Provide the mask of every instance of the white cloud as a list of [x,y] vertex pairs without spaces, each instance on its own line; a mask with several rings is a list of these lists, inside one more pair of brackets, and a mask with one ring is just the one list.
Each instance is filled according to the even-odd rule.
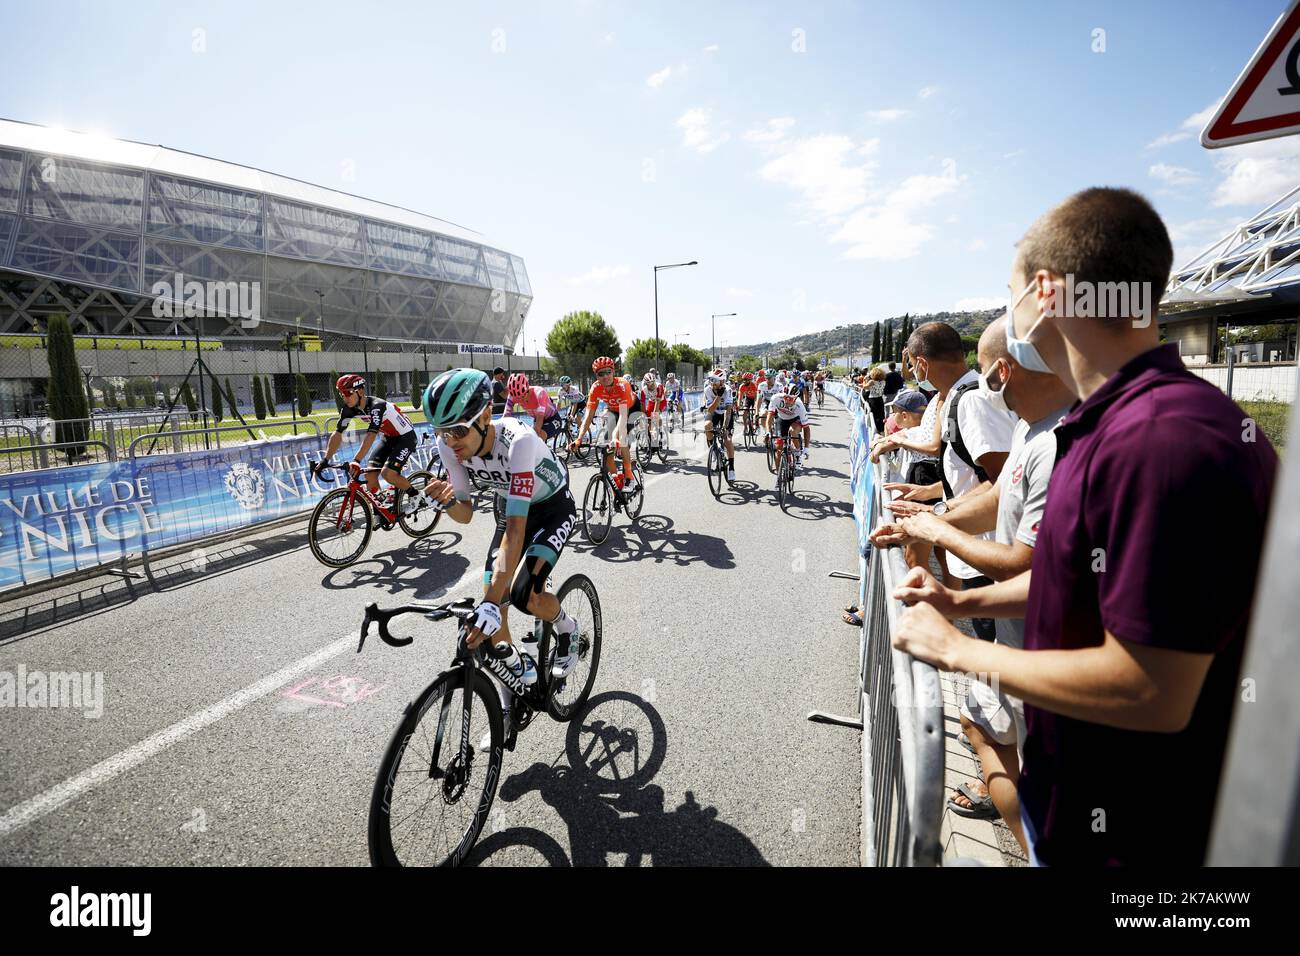
[[754,292],[750,289],[735,287],[729,287],[725,290],[727,295],[735,297],[741,297],[750,298],[754,296]]
[[718,52],[720,48],[718,44],[711,44],[703,49],[703,53],[713,53]]
[[864,203],[868,197],[868,183],[876,165],[871,161],[862,162],[856,157],[873,155],[880,140],[871,140],[859,146],[849,137],[837,135],[819,135],[781,143],[777,148],[780,154],[762,167],[759,175],[766,181],[787,186],[801,194],[803,207],[820,218],[840,217]]
[[927,99],[939,92],[939,87],[927,85],[918,91],[918,96],[922,99]]
[[647,79],[647,84],[652,88],[658,88],[664,84],[672,74],[673,71],[671,66],[666,66],[663,69],[652,74]]
[[848,243],[849,247],[844,253],[845,259],[867,258],[897,261],[918,254],[922,245],[932,237],[933,229],[929,225],[914,221],[913,214],[960,188],[967,177],[957,175],[952,160],[944,160],[945,172],[939,176],[919,174],[908,177],[897,187],[884,196],[883,202],[863,207],[852,214],[831,241]]
[[794,126],[795,120],[790,117],[780,117],[767,120],[764,127],[747,131],[743,136],[747,141],[760,144],[773,143],[783,138],[789,129]]
[[1002,154],[1002,158],[1005,160],[1013,160],[1018,158],[1023,155],[1026,151],[1022,148]]
[[1292,136],[1276,139],[1243,144],[1218,150],[1213,160],[1215,166],[1223,178],[1216,189],[1212,202],[1214,206],[1248,205],[1262,207],[1276,200],[1300,183],[1300,145]]
[[1171,186],[1180,186],[1189,185],[1199,181],[1199,177],[1188,168],[1159,163],[1149,167],[1149,175]]
[[677,121],[677,126],[683,130],[683,145],[702,154],[709,153],[730,139],[730,134],[725,132],[718,134],[712,130],[710,110],[702,108],[693,108],[682,115]]
[[1191,138],[1191,132],[1181,131],[1180,132],[1163,134],[1148,144],[1147,149],[1155,149]]
[[986,239],[981,238],[977,238],[968,245],[968,251],[973,252],[979,252],[986,251],[988,247]]
[[1174,245],[1174,267],[1180,267],[1191,261],[1208,247],[1225,237],[1241,220],[1235,216],[1231,218],[1204,218],[1166,224],[1171,240]]
[[888,109],[868,111],[865,115],[870,119],[877,122],[892,122],[897,120],[908,114],[908,110],[893,108]]
[[952,311],[959,312],[968,312],[985,311],[998,308],[1003,308],[1009,304],[1006,296],[991,296],[989,297],[970,297],[961,299],[954,304]]
[[1220,101],[1216,100],[1204,109],[1186,118],[1180,125],[1179,131],[1160,135],[1146,146],[1148,150],[1155,149],[1192,138],[1208,123],[1213,114],[1218,108]]
[[612,266],[595,266],[586,273],[580,276],[572,277],[567,280],[570,285],[598,284],[630,274],[630,267],[625,263]]

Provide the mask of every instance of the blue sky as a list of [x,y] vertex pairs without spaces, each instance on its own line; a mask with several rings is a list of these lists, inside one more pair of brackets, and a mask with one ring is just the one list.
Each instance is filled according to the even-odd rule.
[[1284,7],[1285,1],[1155,2],[624,2],[597,0],[402,4],[41,2],[8,6],[0,116],[163,144],[312,181],[459,222],[526,260],[536,297],[524,334],[531,353],[558,316],[580,307],[602,312],[627,343],[653,333],[652,264],[698,259],[701,265],[660,274],[660,333],[708,348],[710,313],[740,313],[718,322],[718,341],[753,342],[903,313],[992,304],[1004,296],[1012,245],[1039,212],[1088,185],[1126,185],[1148,194],[1168,222],[1181,261],[1300,181],[1300,147],[1293,138],[1214,151],[1199,146],[1199,130]]

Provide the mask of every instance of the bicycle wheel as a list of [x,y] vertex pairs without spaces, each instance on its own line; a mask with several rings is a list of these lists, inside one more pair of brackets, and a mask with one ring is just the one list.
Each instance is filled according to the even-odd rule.
[[603,474],[598,472],[589,481],[583,500],[583,525],[584,533],[590,542],[597,545],[603,542],[609,534],[613,515],[613,498],[608,481]]
[[715,444],[710,449],[708,461],[708,478],[710,490],[715,499],[719,499],[722,491],[723,477],[723,470],[725,466],[725,459]]
[[568,722],[578,715],[586,704],[592,690],[600,661],[602,625],[601,605],[595,586],[585,575],[575,574],[564,581],[556,595],[566,613],[578,622],[577,634],[579,641],[578,659],[566,677],[557,681],[548,678],[554,655],[554,641],[561,640],[550,625],[545,626],[539,652],[542,669],[548,680],[546,706],[548,713],[557,721]]
[[777,491],[778,503],[780,507],[784,508],[786,491],[786,462],[783,454],[778,464],[777,481]]
[[429,472],[421,471],[413,474],[408,478],[411,483],[411,492],[400,492],[395,507],[398,514],[398,524],[409,537],[418,539],[425,537],[434,531],[443,513],[441,509],[435,507],[426,499],[421,499],[417,511],[409,515],[402,513],[402,497],[411,494],[421,494],[433,478]]
[[329,567],[340,568],[350,565],[364,552],[372,533],[374,520],[369,503],[357,493],[348,505],[349,491],[345,488],[337,488],[326,494],[317,504],[309,520],[308,539],[313,554],[319,562]]
[[766,436],[765,442],[767,466],[770,473],[777,474],[777,460],[775,446],[770,434]]
[[[373,866],[455,866],[461,862],[472,847],[488,815],[499,779],[505,735],[498,694],[490,679],[458,667],[439,676],[407,709],[385,752],[373,789],[368,824],[368,845]],[[464,681],[470,672],[474,675],[468,728],[464,726]],[[491,748],[487,754],[477,753],[477,732],[486,729],[491,733]],[[467,759],[461,760],[461,740],[470,740]]]
[[649,430],[644,417],[639,424],[633,438],[636,446],[636,453],[635,457],[643,466],[648,465],[653,451],[650,445]]
[[632,466],[637,485],[636,491],[625,499],[625,506],[627,514],[631,522],[635,523],[638,519],[644,504],[644,473],[638,461],[634,462]]
[[654,449],[655,453],[662,464],[666,463],[668,451],[667,448],[667,441],[665,439],[664,427],[661,422],[656,438],[659,440]]

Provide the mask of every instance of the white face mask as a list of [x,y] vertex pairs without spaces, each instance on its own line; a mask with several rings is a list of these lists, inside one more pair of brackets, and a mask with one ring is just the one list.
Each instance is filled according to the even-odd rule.
[[987,397],[989,404],[998,411],[1015,413],[1007,404],[1006,387],[1006,381],[1004,377],[998,390],[991,389],[988,379],[993,369],[979,377],[979,388]]
[[1031,283],[1008,307],[1005,318],[1007,346],[1008,352],[1015,361],[1025,369],[1045,373],[1052,373],[1052,369],[1047,364],[1038,351],[1028,340],[1038,326],[1046,317],[1046,312],[1042,313],[1025,334],[1024,338],[1015,338],[1013,310],[1025,296],[1035,288],[1036,283]]

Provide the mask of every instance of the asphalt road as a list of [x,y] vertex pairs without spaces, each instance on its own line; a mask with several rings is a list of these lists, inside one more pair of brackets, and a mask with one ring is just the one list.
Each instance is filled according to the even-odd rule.
[[[419,624],[416,644],[397,650],[372,639],[356,654],[362,606],[477,594],[492,521],[481,513],[468,527],[446,521],[432,537],[413,544],[398,531],[376,535],[361,562],[330,572],[312,558],[302,524],[263,532],[163,563],[156,587],[105,577],[0,605],[0,671],[102,673],[102,716],[61,708],[0,708],[0,864],[128,865],[145,864],[359,865],[367,863],[366,818],[377,765],[404,706],[451,660],[454,629],[448,624]],[[540,714],[505,758],[497,800],[473,863],[624,865],[851,865],[859,861],[860,735],[805,720],[812,708],[856,716],[857,632],[840,622],[841,607],[856,596],[856,583],[827,577],[832,570],[856,572],[855,537],[848,497],[848,415],[828,396],[825,410],[813,412],[814,446],[793,506],[780,510],[762,452],[737,449],[738,488],[714,501],[703,468],[704,439],[678,436],[666,465],[651,463],[640,524],[618,515],[608,541],[594,548],[575,532],[554,578],[585,572],[598,587],[604,614],[603,654],[589,712],[566,726]],[[579,497],[592,468],[573,470],[574,495]]]

